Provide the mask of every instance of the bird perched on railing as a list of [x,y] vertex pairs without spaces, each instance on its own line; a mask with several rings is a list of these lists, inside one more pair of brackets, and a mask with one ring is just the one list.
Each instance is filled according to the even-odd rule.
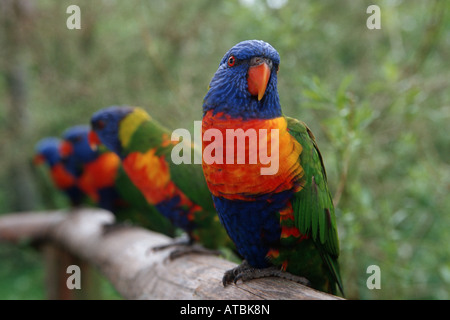
[[[225,273],[223,280],[224,285],[240,279],[244,281],[265,276],[279,276],[306,283],[319,290],[336,293],[336,283],[342,292],[342,283],[338,264],[339,244],[333,203],[328,187],[324,163],[313,134],[305,123],[283,115],[277,89],[277,76],[280,60],[278,52],[269,44],[263,41],[253,40],[238,43],[225,54],[211,82],[203,104],[203,169],[209,189],[213,195],[214,202],[221,221],[245,261],[238,267]],[[248,144],[238,146],[233,139],[225,142],[210,159],[206,158],[205,151],[214,149],[215,140],[205,140],[205,134],[212,129],[217,130],[226,136],[226,130],[241,131]],[[220,161],[215,161],[219,150],[242,152],[239,163],[235,155],[224,154]]]
[[86,196],[78,186],[77,184],[76,169],[71,161],[63,161],[59,152],[62,140],[56,137],[47,137],[38,141],[35,147],[35,152],[33,162],[36,165],[40,165],[46,163],[49,168],[51,179],[55,187],[61,191],[68,197],[70,204],[74,207],[78,206],[85,200]]
[[112,211],[116,205],[121,205],[119,196],[115,187],[115,180],[120,161],[114,153],[108,153],[100,154],[90,149],[87,138],[89,127],[85,125],[79,125],[68,128],[63,134],[63,141],[60,148],[60,154],[62,158],[73,163],[76,168],[77,183],[81,190],[88,195],[95,204],[104,209]]
[[[215,212],[211,196],[209,192],[200,166],[189,164],[174,164],[171,159],[171,151],[176,143],[171,141],[171,132],[152,119],[143,108],[124,106],[113,106],[96,112],[91,119],[92,132],[90,138],[92,144],[102,143],[120,156],[124,170],[139,189],[149,203],[172,222],[174,226],[185,231],[189,238],[189,244],[200,244],[209,249],[217,249],[232,245]],[[185,248],[190,252],[194,246],[190,246]]]
[[90,146],[88,140],[88,134],[91,128],[87,125],[79,125],[69,128],[64,132],[60,150],[61,157],[73,162],[77,170],[77,183],[80,189],[89,196],[96,205],[115,214],[117,222],[128,221],[134,223],[158,232],[173,236],[175,229],[171,226],[170,222],[159,215],[154,208],[148,206],[145,200],[123,171],[119,157],[114,152],[104,149],[93,150]]

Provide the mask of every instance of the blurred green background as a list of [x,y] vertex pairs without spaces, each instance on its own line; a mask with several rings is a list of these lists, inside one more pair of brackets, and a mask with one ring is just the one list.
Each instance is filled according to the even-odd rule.
[[[186,128],[192,130],[194,121],[202,118],[202,99],[224,53],[237,42],[248,39],[262,39],[272,44],[280,52],[279,91],[284,114],[306,121],[315,134],[324,157],[330,185],[337,207],[337,219],[341,244],[341,266],[347,297],[353,299],[450,299],[450,196],[450,140],[448,131],[450,118],[450,1],[396,0],[355,1],[231,0],[224,1],[192,0],[150,1],[0,0],[0,213],[68,207],[65,199],[55,192],[48,181],[42,180],[30,163],[35,143],[44,136],[60,136],[66,127],[87,122],[94,111],[113,104],[141,105],[169,129]],[[42,255],[26,245],[0,244],[0,299],[45,299]],[[80,5],[82,30],[68,30],[66,8],[72,4]],[[366,26],[367,6],[377,4],[381,10],[381,30],[369,30]],[[381,289],[368,290],[366,268],[377,264],[381,270]],[[103,298],[116,298],[114,291],[106,283]]]

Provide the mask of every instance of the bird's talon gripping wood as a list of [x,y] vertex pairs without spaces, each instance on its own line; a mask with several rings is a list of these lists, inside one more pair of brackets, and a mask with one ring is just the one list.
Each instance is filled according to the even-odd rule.
[[222,253],[218,250],[213,250],[205,248],[197,244],[193,245],[192,245],[179,248],[172,251],[169,256],[170,260],[173,260],[185,255],[192,254],[214,255],[218,256]]

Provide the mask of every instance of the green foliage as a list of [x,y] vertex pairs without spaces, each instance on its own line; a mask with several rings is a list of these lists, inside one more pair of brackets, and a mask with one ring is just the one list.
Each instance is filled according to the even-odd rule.
[[[11,185],[11,168],[27,163],[36,141],[46,135],[59,135],[70,125],[87,122],[94,111],[112,104],[140,105],[169,129],[182,128],[192,129],[193,121],[201,119],[202,100],[210,80],[226,50],[241,40],[262,39],[271,43],[280,53],[279,90],[284,114],[305,121],[314,133],[323,156],[334,201],[341,248],[341,273],[348,298],[375,299],[450,299],[450,287],[449,180],[450,139],[447,130],[450,117],[449,65],[447,56],[450,51],[450,1],[375,1],[381,9],[381,30],[366,29],[366,9],[374,1],[267,1],[261,0],[131,1],[43,0],[35,2],[33,18],[24,25],[26,41],[22,44],[21,64],[26,71],[27,107],[23,117],[15,117],[9,107],[10,92],[3,62],[0,66],[0,140],[0,212],[17,211],[15,198],[24,199],[25,184],[15,190]],[[40,181],[33,178],[29,185],[38,195],[34,208],[64,207],[61,201],[53,201],[54,192],[40,197]],[[82,14],[82,30],[67,30],[65,9],[71,4],[79,4]],[[381,290],[366,289],[366,268],[373,263],[381,267]],[[8,292],[18,298],[40,297],[38,284],[29,290],[12,292],[16,286],[8,282]],[[33,283],[33,273],[17,269],[9,273],[13,282],[29,274],[28,283]],[[21,259],[16,252],[9,252],[0,259],[0,274],[6,271],[5,260]],[[6,49],[10,28],[0,33],[0,46]],[[7,51],[0,51],[2,61]]]
[[23,246],[0,244],[0,280],[1,284],[0,289],[0,299],[5,300],[28,299],[45,299],[45,290],[43,276],[43,263],[41,255],[33,249],[27,246]]
[[[0,300],[39,300],[46,299],[45,276],[45,263],[43,259],[43,254],[37,249],[31,247],[28,243],[24,242],[17,245],[0,243],[0,259],[1,263],[0,274]],[[95,289],[96,294],[95,299],[115,300],[122,299],[121,297],[106,278],[93,269],[91,280],[99,287]]]

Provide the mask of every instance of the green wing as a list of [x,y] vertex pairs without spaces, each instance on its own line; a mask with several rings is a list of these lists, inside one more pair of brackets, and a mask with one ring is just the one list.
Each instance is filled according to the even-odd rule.
[[178,188],[194,203],[200,206],[204,210],[199,211],[194,218],[198,227],[195,232],[204,246],[208,248],[216,248],[224,246],[233,247],[232,243],[221,224],[215,210],[213,201],[206,182],[201,165],[193,163],[194,155],[194,150],[190,144],[187,144],[187,148],[191,150],[191,164],[186,164],[182,163],[177,165],[171,160],[171,155],[174,144],[170,143],[171,136],[171,132],[153,120],[142,123],[133,135],[127,151],[134,151],[145,152],[152,148],[156,148],[156,155],[160,156],[164,156],[169,166],[171,179]]
[[[202,207],[202,211],[196,214],[195,220],[198,227],[196,231],[201,243],[206,247],[212,249],[234,248],[234,244],[229,238],[220,222],[214,207],[212,196],[208,188],[203,172],[201,164],[194,164],[193,159],[195,150],[191,145],[186,144],[184,148],[190,148],[191,152],[191,164],[182,163],[177,165],[171,160],[170,155],[173,146],[171,146],[166,158],[170,167],[171,177],[174,182],[191,201]],[[181,143],[186,143],[182,141]]]
[[167,218],[166,218],[159,213],[156,208],[149,204],[139,190],[133,183],[127,175],[121,165],[116,178],[116,188],[121,196],[129,204],[123,210],[117,213],[118,220],[130,220],[131,222],[154,231],[162,233],[172,237],[175,236],[175,229]]
[[290,134],[302,145],[303,149],[299,159],[304,171],[304,188],[295,194],[293,200],[293,208],[295,215],[295,220],[297,228],[304,234],[310,234],[323,259],[326,263],[334,279],[343,293],[343,288],[339,270],[339,265],[337,261],[339,254],[339,243],[333,202],[328,187],[326,173],[322,157],[315,141],[314,136],[305,123],[292,118],[286,117]]
[[205,178],[202,169],[201,164],[194,164],[194,151],[191,146],[191,164],[186,164],[182,163],[178,165],[174,164],[171,158],[171,154],[174,144],[168,144],[166,140],[171,138],[172,132],[153,120],[143,123],[136,131],[132,137],[129,149],[135,151],[145,152],[152,148],[157,148],[156,155],[163,155],[168,163],[170,168],[171,179],[184,194],[195,203],[199,205],[206,210],[215,212],[211,195],[207,186]]
[[[215,212],[212,196],[208,188],[203,172],[201,164],[193,164],[195,163],[188,164],[182,163],[177,165],[169,158],[168,163],[169,161],[172,178],[178,187],[195,203],[201,206],[206,211]],[[190,148],[193,156],[194,149]]]
[[[122,165],[120,165],[117,172],[115,180],[115,187],[120,196],[125,202],[122,207],[118,208],[114,213],[117,221],[128,221],[148,229],[173,237],[175,236],[176,231],[168,219],[164,217],[158,212],[156,208],[148,203],[143,195],[130,179],[124,170]],[[102,145],[98,147],[100,153],[111,152],[106,146]]]

